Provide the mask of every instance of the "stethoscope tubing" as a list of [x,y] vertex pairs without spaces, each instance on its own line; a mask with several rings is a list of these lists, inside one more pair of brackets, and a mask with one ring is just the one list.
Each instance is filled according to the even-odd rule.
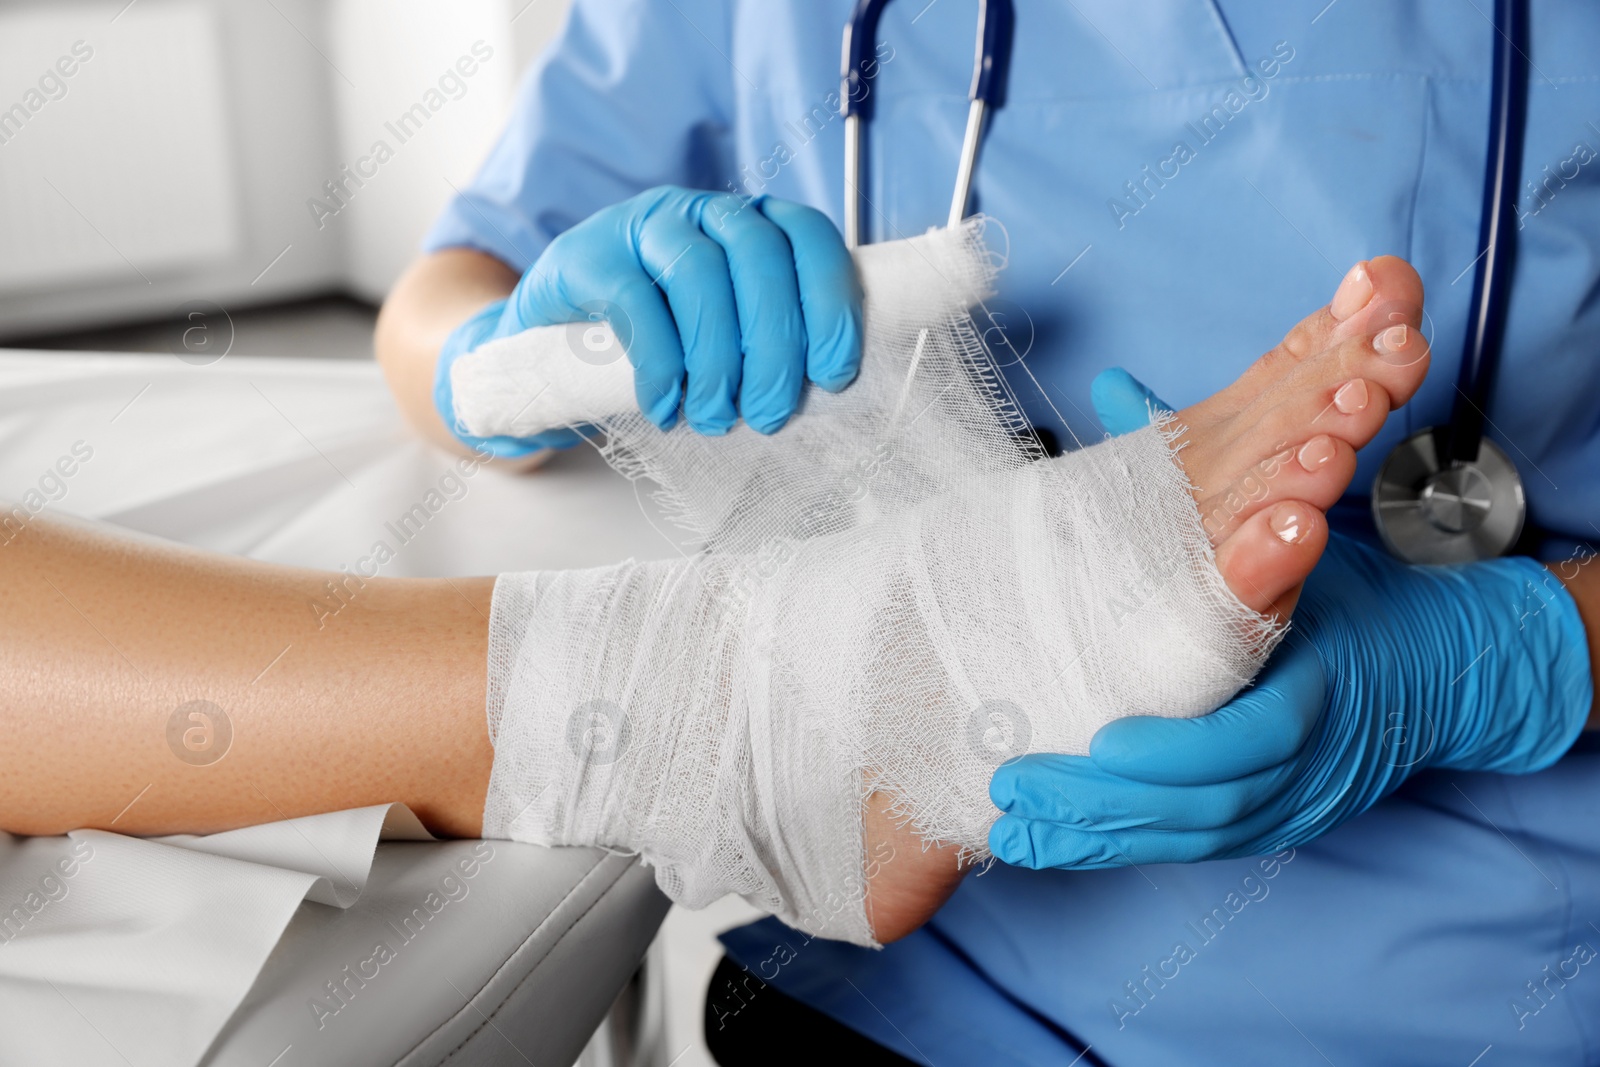
[[[844,238],[851,250],[862,244],[861,185],[864,166],[864,126],[871,120],[873,94],[867,67],[873,60],[879,20],[888,0],[859,0],[843,37],[840,112],[845,124]],[[988,116],[1003,103],[1015,14],[1010,0],[980,0],[973,73],[969,91],[969,109],[947,223],[952,226],[966,217],[979,150]]]
[[1496,0],[1491,114],[1478,247],[1482,252],[1475,268],[1468,333],[1464,342],[1452,415],[1447,427],[1440,428],[1439,457],[1444,464],[1473,462],[1477,457],[1487,408],[1503,345],[1517,238],[1516,215],[1526,123],[1528,68],[1528,0]]
[[[1495,0],[1490,122],[1478,245],[1468,323],[1449,423],[1413,434],[1387,458],[1373,489],[1373,512],[1385,542],[1398,556],[1414,561],[1434,561],[1462,554],[1481,559],[1506,551],[1505,534],[1514,540],[1522,529],[1527,504],[1513,463],[1483,437],[1487,409],[1503,348],[1516,250],[1516,204],[1520,188],[1527,113],[1529,21],[1528,0]],[[872,77],[879,22],[888,0],[859,0],[843,34],[840,111],[844,119],[844,238],[851,250],[861,245],[865,130],[873,111]],[[969,108],[947,223],[953,227],[967,215],[978,157],[987,121],[1003,101],[1015,20],[1011,0],[980,0]],[[1447,480],[1457,494],[1476,477],[1488,490],[1473,499],[1491,514],[1507,506],[1513,511],[1484,526],[1485,535],[1469,547],[1462,530],[1394,520],[1397,515],[1429,502],[1455,499],[1442,489]],[[1401,482],[1385,481],[1385,476],[1408,468],[1416,472]]]

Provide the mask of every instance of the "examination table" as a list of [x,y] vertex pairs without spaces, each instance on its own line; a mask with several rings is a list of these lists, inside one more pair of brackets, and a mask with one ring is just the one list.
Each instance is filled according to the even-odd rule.
[[[60,897],[0,936],[0,1062],[279,1067],[573,1062],[614,1004],[613,1024],[585,1057],[641,1064],[660,1057],[640,1043],[644,1008],[635,975],[669,904],[634,860],[592,849],[548,849],[510,842],[431,841],[399,805],[166,844],[95,832],[58,839],[9,839],[0,853],[0,884],[34,885],[29,863],[73,847],[91,852]],[[0,351],[0,499],[45,501],[37,513],[107,522],[136,533],[264,560],[325,568],[355,567],[382,540],[391,550],[386,576],[452,576],[675,555],[674,538],[641,489],[613,474],[587,446],[529,477],[460,469],[454,457],[420,442],[405,428],[373,363],[231,358],[203,365],[164,355],[88,355]],[[209,961],[196,917],[256,947]],[[262,906],[271,879],[290,887]],[[392,947],[385,960],[373,959],[379,940]]]

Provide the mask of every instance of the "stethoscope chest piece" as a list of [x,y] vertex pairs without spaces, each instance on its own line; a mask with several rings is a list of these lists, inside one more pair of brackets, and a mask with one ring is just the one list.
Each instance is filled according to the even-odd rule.
[[1503,554],[1519,540],[1526,517],[1524,486],[1507,453],[1482,434],[1504,338],[1517,232],[1516,206],[1524,141],[1527,98],[1528,0],[1495,0],[1491,125],[1488,139],[1482,211],[1471,307],[1450,424],[1414,433],[1394,449],[1381,466],[1372,490],[1373,519],[1389,552],[1411,564],[1450,564],[1492,559]]
[[1372,497],[1373,517],[1385,546],[1397,557],[1413,564],[1451,564],[1494,558],[1506,552],[1520,537],[1526,512],[1523,486],[1515,466],[1505,452],[1487,437],[1480,438],[1476,461],[1440,464],[1436,431],[1429,427],[1409,437],[1388,454],[1375,480]]

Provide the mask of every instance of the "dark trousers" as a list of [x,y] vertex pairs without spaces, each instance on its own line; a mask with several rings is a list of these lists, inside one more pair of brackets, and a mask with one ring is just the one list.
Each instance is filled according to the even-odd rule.
[[706,1042],[716,1062],[723,1067],[767,1067],[776,1062],[847,1063],[864,1067],[914,1067],[914,1063],[773,988],[725,956],[720,961],[707,990],[704,1027]]

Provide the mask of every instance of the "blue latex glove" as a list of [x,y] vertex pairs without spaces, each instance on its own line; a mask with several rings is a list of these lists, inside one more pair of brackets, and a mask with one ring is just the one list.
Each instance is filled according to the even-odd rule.
[[611,326],[635,372],[636,397],[643,413],[664,430],[675,424],[680,406],[689,425],[705,435],[725,434],[740,417],[761,433],[776,433],[797,409],[806,379],[835,392],[854,380],[860,361],[861,294],[852,259],[831,220],[813,208],[774,198],[742,198],[661,186],[604,209],[556,237],[505,300],[482,310],[453,333],[442,350],[435,381],[435,403],[445,422],[465,442],[504,455],[520,455],[545,447],[565,447],[581,439],[569,431],[528,439],[470,439],[455,429],[448,370],[455,359],[485,342],[543,325],[604,320]]
[[[1033,867],[1093,868],[1258,854],[1308,842],[1367,809],[1424,767],[1523,774],[1544,768],[1565,753],[1584,726],[1594,696],[1585,630],[1572,599],[1549,569],[1527,558],[1510,558],[1453,567],[1415,567],[1336,535],[1299,600],[1292,633],[1254,686],[1211,715],[1186,720],[1136,716],[1109,723],[1093,737],[1089,757],[1034,755],[1000,767],[991,781],[991,797],[1004,813],[991,830],[989,847],[1004,862]],[[1145,421],[1149,404],[1167,407],[1120,370],[1096,382],[1093,397],[1107,428],[1128,429]]]

